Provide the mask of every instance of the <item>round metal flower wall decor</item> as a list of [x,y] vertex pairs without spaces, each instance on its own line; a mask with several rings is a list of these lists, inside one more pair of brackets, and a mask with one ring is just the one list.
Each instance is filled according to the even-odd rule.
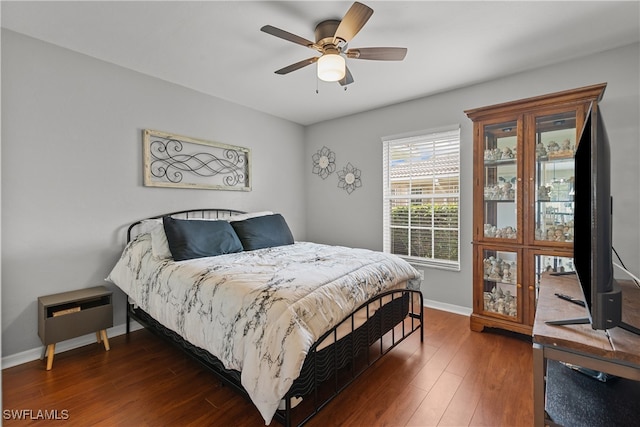
[[339,179],[338,187],[346,190],[349,195],[357,188],[362,187],[361,176],[361,171],[353,166],[350,162],[340,171],[338,171],[338,175]]
[[319,151],[312,156],[313,164],[313,168],[312,173],[317,174],[324,179],[336,170],[335,159],[335,153],[329,149],[325,145]]

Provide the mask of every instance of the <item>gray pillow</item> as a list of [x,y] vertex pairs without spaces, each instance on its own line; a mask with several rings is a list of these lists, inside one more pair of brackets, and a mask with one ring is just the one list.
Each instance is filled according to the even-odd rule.
[[240,240],[244,249],[248,251],[270,247],[289,245],[294,243],[294,239],[290,230],[284,218],[279,214],[268,215],[252,218],[240,221],[231,221],[232,226]]
[[163,217],[163,224],[170,251],[174,260],[179,261],[197,258],[214,256],[242,251],[243,247],[234,230],[227,221],[203,221],[175,219],[170,217]]

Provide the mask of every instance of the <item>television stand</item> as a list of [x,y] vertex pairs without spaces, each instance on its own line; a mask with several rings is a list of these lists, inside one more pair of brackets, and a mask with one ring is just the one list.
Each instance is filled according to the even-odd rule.
[[534,427],[541,427],[545,425],[545,405],[546,383],[552,377],[547,377],[547,360],[565,362],[585,368],[640,382],[640,354],[637,349],[640,348],[640,336],[623,329],[628,324],[640,325],[640,290],[629,281],[620,281],[623,293],[623,314],[625,323],[618,327],[605,331],[592,329],[588,322],[559,328],[547,323],[548,321],[555,322],[559,313],[564,313],[569,317],[580,320],[585,309],[577,305],[563,303],[554,293],[561,293],[567,295],[574,295],[580,292],[580,286],[576,277],[542,275],[533,328],[534,413]]

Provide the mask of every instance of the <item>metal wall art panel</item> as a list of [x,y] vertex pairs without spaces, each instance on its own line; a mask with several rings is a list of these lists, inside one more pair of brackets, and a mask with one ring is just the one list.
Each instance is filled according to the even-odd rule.
[[144,129],[143,134],[144,185],[156,187],[190,188],[245,191],[251,191],[250,170],[251,160],[250,149],[166,133],[159,131]]

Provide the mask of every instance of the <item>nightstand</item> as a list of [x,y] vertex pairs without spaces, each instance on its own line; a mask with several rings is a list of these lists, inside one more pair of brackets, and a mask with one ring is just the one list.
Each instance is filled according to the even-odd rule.
[[113,326],[112,292],[103,286],[90,288],[44,296],[38,298],[38,334],[46,348],[45,353],[47,357],[47,371],[52,368],[56,342],[62,341],[95,332],[98,343],[103,342],[106,351],[110,350],[106,329]]

